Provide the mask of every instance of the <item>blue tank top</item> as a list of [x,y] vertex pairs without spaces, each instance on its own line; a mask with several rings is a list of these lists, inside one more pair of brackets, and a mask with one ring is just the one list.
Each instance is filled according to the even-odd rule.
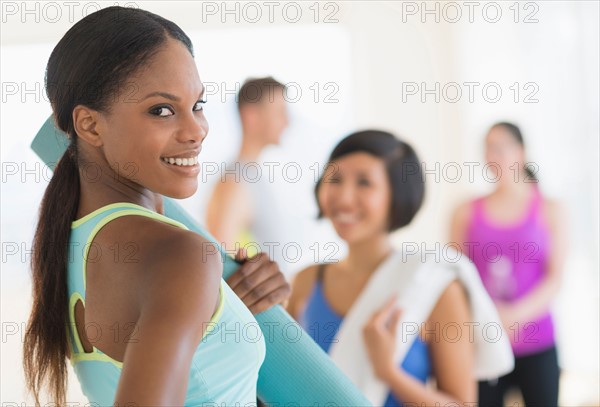
[[[323,289],[323,279],[324,265],[320,265],[317,274],[317,278],[314,286],[305,308],[299,319],[299,323],[320,346],[325,352],[329,352],[331,344],[336,341],[335,337],[344,318],[338,314],[333,310],[325,297]],[[425,383],[431,372],[431,363],[427,344],[417,337],[410,348],[400,366],[402,370],[409,374],[420,381]],[[384,405],[386,407],[394,407],[403,406],[402,402],[399,400],[390,392]]]
[[[247,405],[256,403],[256,388],[258,373],[265,356],[265,344],[259,325],[248,309],[225,282],[221,280],[218,308],[207,325],[207,329],[193,356],[184,406],[196,406],[211,402],[217,405]],[[127,215],[145,216],[187,230],[186,225],[135,204],[122,202],[105,206],[72,223],[70,238],[67,278],[69,301],[69,315],[68,338],[71,354],[70,360],[84,393],[91,403],[104,406],[113,405],[123,364],[94,347],[91,353],[85,352],[75,326],[75,305],[80,300],[85,307],[86,265],[94,237],[100,229],[112,220]]]

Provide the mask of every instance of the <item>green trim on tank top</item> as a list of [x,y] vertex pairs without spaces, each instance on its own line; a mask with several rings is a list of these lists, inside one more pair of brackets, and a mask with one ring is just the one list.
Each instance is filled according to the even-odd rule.
[[[82,225],[96,216],[113,208],[130,208],[132,209],[121,211],[117,211],[103,218],[98,224],[94,226],[87,239],[84,253],[83,264],[83,279],[84,291],[86,288],[86,266],[90,247],[94,237],[98,233],[101,228],[114,219],[124,216],[131,215],[144,216],[188,230],[190,229],[182,223],[155,212],[147,208],[136,204],[125,202],[120,202],[104,206],[77,220],[72,222],[71,230],[75,229]],[[70,359],[71,365],[75,365],[78,361],[99,361],[111,363],[121,370],[123,366],[123,362],[118,361],[106,354],[96,347],[92,345],[92,353],[85,352],[75,324],[74,307],[79,299],[85,308],[85,300],[80,292],[74,292],[69,300],[69,321],[71,325],[77,351],[73,348],[72,342],[68,340],[71,352]],[[221,279],[219,290],[219,302],[217,308],[212,316],[202,337],[202,341],[214,329],[221,317],[226,299],[226,295],[223,286],[225,280]]]
[[76,221],[72,222],[72,230],[82,225],[94,217],[110,209],[123,207],[132,209],[120,211],[116,211],[102,219],[91,231],[84,247],[83,260],[83,278],[84,290],[86,289],[87,263],[89,252],[93,240],[101,228],[111,221],[122,216],[131,215],[144,216],[170,224],[186,230],[190,230],[184,224],[152,211],[137,204],[121,202],[107,205],[96,210]]

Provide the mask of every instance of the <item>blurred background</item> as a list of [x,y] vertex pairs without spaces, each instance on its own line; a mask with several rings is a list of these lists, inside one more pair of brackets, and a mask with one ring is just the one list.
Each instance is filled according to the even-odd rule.
[[[199,222],[204,222],[207,199],[219,177],[218,170],[235,158],[241,141],[235,96],[245,78],[271,75],[288,86],[287,95],[290,123],[279,146],[269,147],[260,159],[273,163],[272,196],[281,210],[281,248],[288,242],[301,249],[285,253],[282,268],[289,277],[308,264],[342,256],[345,249],[326,221],[318,221],[312,189],[334,144],[353,130],[372,127],[391,131],[414,145],[426,169],[427,202],[413,223],[393,236],[398,248],[410,241],[428,250],[447,243],[450,216],[457,204],[488,192],[494,187],[483,170],[483,142],[488,127],[498,121],[515,121],[523,131],[529,160],[536,166],[542,194],[561,200],[568,210],[570,247],[562,290],[553,308],[556,319],[561,376],[561,406],[600,406],[599,385],[599,124],[599,5],[598,1],[472,2],[351,1],[345,2],[6,2],[2,3],[1,76],[2,89],[1,134],[2,179],[1,200],[2,268],[1,277],[2,359],[0,392],[3,405],[31,405],[24,392],[21,358],[22,337],[31,302],[30,251],[40,199],[52,174],[29,148],[34,135],[52,112],[44,91],[44,69],[54,45],[75,22],[96,10],[115,4],[146,9],[178,23],[192,39],[199,73],[207,89],[206,115],[211,128],[199,159],[203,162],[198,193],[181,203]],[[68,401],[86,403],[73,376]]]

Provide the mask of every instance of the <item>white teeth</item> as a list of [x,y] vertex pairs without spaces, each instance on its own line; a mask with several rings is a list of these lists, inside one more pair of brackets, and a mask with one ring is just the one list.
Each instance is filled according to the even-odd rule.
[[181,166],[192,166],[197,164],[198,162],[198,157],[196,156],[197,157],[187,158],[163,158],[161,159],[167,163],[176,165]]
[[335,218],[338,222],[345,223],[353,223],[357,221],[357,217],[355,215],[345,214],[337,214],[335,217]]

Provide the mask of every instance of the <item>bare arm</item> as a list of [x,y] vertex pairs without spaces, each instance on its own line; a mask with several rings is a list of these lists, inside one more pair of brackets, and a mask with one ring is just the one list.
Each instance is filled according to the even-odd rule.
[[126,348],[122,372],[119,382],[115,401],[115,405],[147,405],[158,406],[183,405],[186,393],[192,357],[214,312],[219,296],[219,287],[222,270],[219,255],[206,255],[205,245],[206,241],[194,234],[186,232],[169,241],[147,265],[147,275],[140,285],[136,294],[139,299],[140,314],[136,325],[136,335]]
[[291,285],[291,293],[286,308],[287,312],[297,321],[309,295],[315,282],[317,267],[319,266],[315,265],[306,268],[299,272],[295,275]]
[[246,188],[243,184],[232,179],[228,179],[223,182],[217,184],[209,201],[207,209],[206,224],[209,231],[219,242],[225,242],[227,249],[234,249],[236,241],[239,235],[250,224],[252,210],[250,206],[250,197]]
[[466,253],[464,244],[466,239],[466,230],[471,214],[470,203],[464,203],[456,209],[453,215],[450,228],[450,243],[458,250],[464,253]]

